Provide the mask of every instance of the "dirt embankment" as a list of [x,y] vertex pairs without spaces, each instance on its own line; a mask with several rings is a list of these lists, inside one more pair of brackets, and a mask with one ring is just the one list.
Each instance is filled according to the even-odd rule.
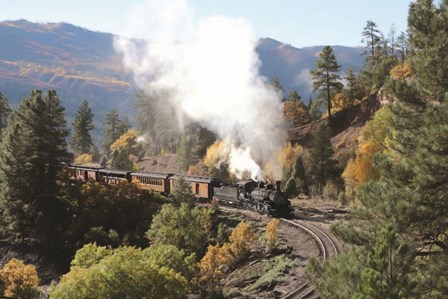
[[373,94],[360,103],[358,104],[336,113],[328,121],[328,117],[317,120],[306,125],[291,129],[289,132],[289,138],[291,142],[300,144],[306,147],[310,146],[316,130],[322,123],[327,122],[331,128],[332,138],[332,143],[337,155],[340,155],[351,150],[354,150],[360,131],[367,121],[371,119],[377,110],[381,108],[383,100],[381,90],[380,92]]

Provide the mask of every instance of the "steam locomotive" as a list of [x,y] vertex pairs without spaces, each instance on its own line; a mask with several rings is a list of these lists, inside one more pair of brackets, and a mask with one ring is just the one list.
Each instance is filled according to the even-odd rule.
[[[209,201],[215,200],[221,204],[246,209],[254,210],[260,213],[278,217],[280,216],[284,217],[290,215],[292,208],[289,200],[280,189],[280,182],[276,182],[276,185],[268,184],[251,180],[240,181],[235,184],[227,185],[212,177],[190,176],[183,176],[185,180],[191,184],[192,191],[196,198]],[[181,176],[177,174],[167,174],[148,172],[135,172],[128,170],[117,170],[73,164],[65,166],[70,179],[86,181],[90,179],[103,184],[117,184],[123,181],[129,182],[133,181],[137,183],[141,189],[155,191],[168,196],[176,180]]]

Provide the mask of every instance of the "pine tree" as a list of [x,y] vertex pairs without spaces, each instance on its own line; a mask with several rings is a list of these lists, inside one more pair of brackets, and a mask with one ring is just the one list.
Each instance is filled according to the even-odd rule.
[[321,97],[327,100],[327,106],[329,118],[331,118],[331,98],[334,93],[341,90],[343,86],[341,82],[339,82],[340,78],[338,73],[342,67],[337,63],[333,49],[329,46],[325,46],[320,54],[318,59],[316,63],[316,67],[311,73],[313,80],[313,91],[318,91]]
[[7,101],[6,95],[5,97],[1,91],[0,92],[0,136],[3,129],[6,127],[7,123],[7,118],[11,111],[11,109],[9,106],[8,99]]
[[330,129],[326,123],[322,123],[316,131],[310,152],[310,160],[313,178],[313,180],[322,186],[324,185],[326,181],[331,175],[334,169],[335,162],[333,159],[334,152],[332,148],[330,137]]
[[367,255],[367,261],[361,275],[361,281],[355,297],[366,298],[389,298],[394,299],[407,298],[411,298],[415,296],[416,283],[414,279],[417,273],[414,263],[414,257],[415,249],[411,240],[406,240],[399,234],[394,229],[393,225],[387,225],[380,230],[374,246]]
[[272,85],[273,87],[282,98],[283,101],[283,86],[281,85],[280,78],[277,76],[275,76],[272,80]]
[[198,136],[193,130],[189,129],[184,132],[181,139],[179,147],[176,153],[176,163],[178,167],[179,167],[181,171],[186,171],[190,165],[192,165],[197,162],[198,157],[197,152],[197,148],[199,143]]
[[346,71],[345,77],[344,78],[346,82],[346,86],[344,89],[344,93],[345,97],[349,100],[350,103],[353,103],[355,99],[356,100],[361,100],[363,96],[361,87],[360,87],[352,66],[350,66]]
[[378,29],[376,23],[371,20],[368,20],[365,27],[363,29],[362,36],[364,37],[362,41],[366,44],[366,49],[367,47],[370,51],[370,56],[374,56],[378,54],[376,50],[382,46],[380,46],[381,40],[381,33]]
[[195,199],[195,195],[193,193],[191,183],[185,180],[185,178],[181,176],[175,182],[172,190],[171,193],[173,196],[174,201],[178,206],[182,203],[186,203],[190,205],[190,206],[194,203]]
[[9,230],[24,237],[32,237],[42,240],[47,240],[58,233],[58,228],[54,226],[57,221],[58,217],[63,217],[63,208],[57,197],[60,187],[57,181],[61,179],[63,163],[68,162],[71,158],[67,150],[66,138],[68,134],[64,117],[64,110],[54,90],[49,90],[43,98],[41,91],[36,90],[32,92],[29,98],[22,101],[16,110],[11,115],[10,120],[4,131],[4,139],[1,144],[0,157],[0,207],[4,222],[8,224]]
[[93,144],[91,136],[90,131],[94,129],[93,120],[94,115],[87,101],[88,100],[84,100],[78,110],[72,123],[74,133],[70,144],[74,150],[77,155],[79,155],[87,153],[91,153],[91,151]]
[[408,36],[407,35],[405,32],[401,32],[399,36],[398,35],[396,43],[397,47],[397,51],[399,55],[400,61],[403,64],[405,61],[409,52]]
[[104,127],[104,133],[105,133],[102,145],[105,154],[108,156],[110,155],[110,147],[121,135],[125,133],[126,126],[120,118],[118,113],[116,110],[112,110],[105,115]]
[[[406,78],[395,78],[388,86],[387,90],[393,94],[395,101],[391,106],[392,115],[388,124],[386,150],[375,158],[375,162],[380,171],[380,179],[362,184],[358,197],[359,205],[351,215],[351,220],[336,226],[334,231],[347,243],[360,246],[362,252],[357,255],[365,263],[356,263],[362,265],[361,274],[352,276],[350,280],[359,294],[357,297],[376,298],[386,297],[391,298],[445,298],[448,290],[448,280],[446,274],[448,270],[448,224],[446,220],[448,205],[446,198],[448,191],[448,161],[446,153],[448,152],[448,103],[447,99],[448,87],[448,45],[445,40],[448,35],[448,1],[440,1],[438,5],[429,0],[417,0],[410,5],[409,18],[409,33],[410,49],[408,59],[413,74]],[[341,274],[353,268],[354,263],[338,264]],[[342,288],[337,284],[332,282],[333,297],[337,298]],[[323,285],[333,279],[323,274]]]

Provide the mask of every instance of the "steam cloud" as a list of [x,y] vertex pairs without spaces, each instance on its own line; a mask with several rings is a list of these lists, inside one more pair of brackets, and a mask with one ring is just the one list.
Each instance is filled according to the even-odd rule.
[[242,18],[215,16],[197,19],[185,0],[157,1],[153,0],[138,7],[130,14],[131,21],[123,33],[123,36],[147,34],[144,39],[138,40],[120,37],[115,39],[115,47],[123,56],[123,64],[133,72],[136,84],[148,93],[167,94],[169,102],[176,109],[181,126],[189,120],[195,121],[206,127],[225,141],[229,154],[229,169],[239,177],[246,171],[250,172],[253,179],[263,179],[262,171],[259,165],[273,159],[284,144],[286,139],[281,110],[281,96],[258,72],[260,62],[255,50],[257,40],[250,24]]

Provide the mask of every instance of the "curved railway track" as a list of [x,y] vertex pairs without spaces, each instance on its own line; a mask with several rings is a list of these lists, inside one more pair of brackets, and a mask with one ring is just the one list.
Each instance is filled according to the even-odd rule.
[[[287,225],[303,231],[312,237],[316,243],[319,248],[319,256],[323,262],[335,256],[340,252],[336,244],[328,235],[324,230],[316,226],[306,222],[297,220],[290,220],[281,218],[281,221]],[[309,298],[314,295],[317,295],[313,298],[318,298],[318,295],[315,289],[306,282],[302,284],[297,288],[291,292],[282,297],[282,299],[288,299],[295,298],[302,299]]]

